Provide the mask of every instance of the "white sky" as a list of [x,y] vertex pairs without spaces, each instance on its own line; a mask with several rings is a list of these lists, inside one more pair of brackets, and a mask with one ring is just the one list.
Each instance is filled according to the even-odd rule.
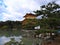
[[[4,1],[0,0],[0,10],[1,8],[0,13],[0,21],[3,20],[1,21],[11,20],[15,20],[13,21],[19,20],[19,21],[23,20],[23,16],[27,13],[33,12],[35,10],[40,9],[40,6],[44,4],[48,4],[47,3],[55,0],[2,0]],[[57,3],[60,4],[60,0],[58,0]],[[1,4],[2,2],[2,6]]]

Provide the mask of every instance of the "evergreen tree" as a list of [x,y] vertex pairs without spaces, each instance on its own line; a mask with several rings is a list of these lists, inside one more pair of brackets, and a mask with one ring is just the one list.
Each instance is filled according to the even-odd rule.
[[46,5],[41,6],[41,10],[37,10],[33,12],[38,16],[43,15],[41,20],[40,21],[40,25],[45,26],[43,27],[48,26],[49,26],[50,29],[54,29],[58,26],[60,26],[59,22],[60,24],[60,5],[59,5],[54,2],[50,3],[49,3]]

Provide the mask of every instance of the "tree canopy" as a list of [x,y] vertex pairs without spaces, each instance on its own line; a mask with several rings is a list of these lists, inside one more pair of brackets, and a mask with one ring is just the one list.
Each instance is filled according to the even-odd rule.
[[54,28],[54,29],[58,26],[60,26],[59,22],[60,24],[60,5],[59,5],[54,2],[50,3],[46,4],[48,5],[42,5],[40,9],[41,10],[37,10],[33,12],[38,16],[43,15],[41,21],[40,19],[40,24],[43,28],[44,25],[44,27],[48,26],[46,27],[50,26],[48,27],[52,29]]
[[53,18],[51,17],[59,18],[60,16],[60,5],[59,5],[54,2],[50,3],[49,3],[46,5],[41,6],[41,10],[37,10],[33,12],[37,15],[43,15],[45,17],[49,17]]

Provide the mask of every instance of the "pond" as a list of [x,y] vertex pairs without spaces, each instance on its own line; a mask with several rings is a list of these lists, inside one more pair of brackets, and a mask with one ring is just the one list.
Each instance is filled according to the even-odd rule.
[[19,40],[23,37],[19,36],[16,36],[18,37],[14,36],[9,37],[3,36],[1,36],[0,39],[0,45],[3,45],[8,42],[12,40],[10,39],[13,38],[16,40],[14,41],[20,42],[22,40]]
[[20,42],[21,40],[20,41],[21,37],[22,39],[21,32],[20,30],[10,30],[12,31],[8,30],[0,30],[0,45],[3,45],[8,42],[12,40],[10,39],[13,38],[16,40],[14,41]]
[[[18,43],[23,42],[24,44],[25,45],[35,45],[37,43],[41,43],[41,39],[35,38],[30,37],[32,38],[28,37],[25,37],[21,35],[28,34],[28,33],[26,33],[19,30],[15,30],[11,31],[1,30],[0,33],[0,45],[5,45],[7,43],[11,42],[11,40],[13,37],[15,42],[20,42]],[[32,32],[29,33],[30,34],[32,35]],[[17,45],[17,44],[16,43],[16,45]]]

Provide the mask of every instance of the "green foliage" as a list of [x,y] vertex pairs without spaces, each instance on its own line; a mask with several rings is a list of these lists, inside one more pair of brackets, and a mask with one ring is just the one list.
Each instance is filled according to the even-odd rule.
[[38,30],[35,32],[38,36],[40,33],[57,33],[57,30],[53,30],[47,29],[40,29],[42,30]]
[[41,10],[37,10],[33,12],[37,14],[35,15],[43,15],[43,18],[49,17],[50,18],[59,18],[60,16],[60,12],[59,8],[60,10],[60,5],[57,4],[53,2],[51,3],[49,3],[46,5],[41,6]]
[[49,3],[46,5],[41,6],[41,10],[37,10],[33,12],[38,16],[43,15],[41,20],[39,21],[40,23],[39,24],[41,27],[42,28],[48,29],[46,28],[51,29],[56,29],[57,26],[60,26],[60,5],[59,5],[54,2],[50,3]]
[[23,24],[19,21],[6,21],[4,22],[0,22],[0,29],[7,30],[8,30],[11,29],[9,30],[16,29],[18,30],[21,29],[22,25]]

